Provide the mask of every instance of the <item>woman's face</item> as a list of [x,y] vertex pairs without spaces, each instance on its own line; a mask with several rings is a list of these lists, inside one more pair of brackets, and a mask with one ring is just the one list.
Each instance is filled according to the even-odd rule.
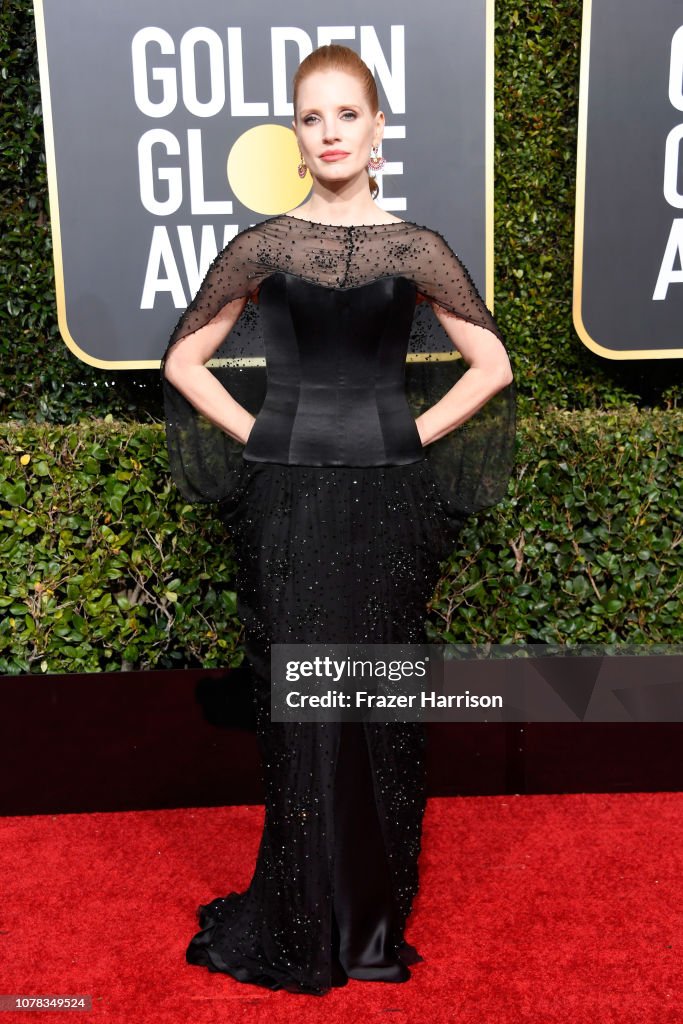
[[[368,105],[360,80],[354,75],[340,71],[323,71],[309,74],[300,84],[297,99],[298,105],[293,126],[303,158],[313,176],[331,187],[336,182],[344,182],[366,171],[371,148],[381,140],[384,114],[380,111],[373,115]],[[329,151],[336,151],[342,155],[325,157]]]

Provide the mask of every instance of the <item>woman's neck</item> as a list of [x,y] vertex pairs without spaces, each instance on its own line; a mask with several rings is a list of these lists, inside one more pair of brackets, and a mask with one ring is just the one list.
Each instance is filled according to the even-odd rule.
[[287,212],[292,216],[318,223],[325,223],[343,225],[368,224],[399,221],[399,219],[387,214],[372,200],[370,204],[355,202],[328,202],[323,200],[316,202],[310,201],[303,205]]
[[320,192],[314,186],[309,200],[304,205],[288,212],[305,220],[312,220],[319,224],[368,224],[400,219],[388,214],[371,198],[367,180],[362,183],[362,190],[355,188],[345,195],[326,189]]

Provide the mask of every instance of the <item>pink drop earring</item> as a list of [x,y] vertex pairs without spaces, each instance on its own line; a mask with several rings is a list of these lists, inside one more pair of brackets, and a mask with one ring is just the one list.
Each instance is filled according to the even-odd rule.
[[380,171],[385,166],[386,162],[384,157],[378,155],[378,146],[374,145],[372,148],[372,153],[367,165],[367,169],[372,172]]
[[297,169],[299,177],[302,179],[304,178],[307,172],[307,166],[304,161],[300,151],[300,162]]

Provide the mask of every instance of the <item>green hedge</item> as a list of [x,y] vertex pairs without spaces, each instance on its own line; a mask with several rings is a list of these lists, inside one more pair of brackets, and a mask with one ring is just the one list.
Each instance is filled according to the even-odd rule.
[[557,412],[520,424],[516,478],[506,501],[465,530],[462,548],[450,561],[432,605],[431,639],[449,642],[604,643],[679,643],[683,638],[683,577],[680,570],[683,536],[683,411],[640,413],[632,409],[599,414]]
[[[74,426],[11,424],[0,446],[0,553],[6,585],[0,589],[0,673],[89,671],[191,666],[232,666],[241,661],[241,626],[236,616],[233,550],[210,506],[187,506],[169,479],[163,430],[159,427],[97,421]],[[520,424],[516,473],[505,503],[471,520],[449,562],[429,610],[428,629],[432,642],[681,642],[683,638],[683,581],[681,577],[683,413],[619,411],[603,414],[555,412]]]
[[[681,362],[669,359],[635,363],[605,360],[586,349],[575,334],[571,319],[575,176],[581,20],[582,5],[572,0],[496,0],[495,71],[495,314],[508,341],[523,408],[606,409],[630,404],[668,408],[681,399]],[[41,105],[31,0],[7,0],[0,8],[0,56],[3,102],[0,112],[0,143],[2,147],[0,259],[8,272],[0,280],[0,417],[68,423],[83,414],[147,420],[161,415],[158,381],[154,371],[106,371],[84,365],[66,348],[57,330]]]
[[243,656],[239,646],[241,627],[235,615],[232,550],[207,506],[186,506],[168,477],[164,436],[161,428],[97,422],[79,426],[12,426],[3,442],[0,476],[0,553],[7,585],[0,589],[0,672],[85,671],[202,665],[209,667],[239,664]]

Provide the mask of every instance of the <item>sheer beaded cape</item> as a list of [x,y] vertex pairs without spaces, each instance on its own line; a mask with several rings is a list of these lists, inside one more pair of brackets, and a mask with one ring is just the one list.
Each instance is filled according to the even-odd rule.
[[[438,232],[405,220],[365,225],[339,225],[319,223],[284,214],[267,219],[238,233],[213,260],[197,293],[174,328],[161,364],[170,470],[184,498],[194,502],[222,502],[230,497],[242,466],[244,446],[204,418],[164,376],[164,363],[172,346],[211,321],[226,303],[242,297],[250,299],[208,366],[235,399],[257,417],[267,392],[267,329],[259,302],[260,287],[271,275],[283,274],[322,288],[346,291],[386,279],[403,278],[414,291],[413,315],[405,350],[405,394],[414,418],[438,401],[468,368],[433,312],[432,301],[460,318],[490,330],[504,343],[503,335],[460,258]],[[464,424],[424,448],[439,488],[444,514],[454,522],[500,501],[505,495],[514,460],[515,424],[515,388],[510,383]]]

